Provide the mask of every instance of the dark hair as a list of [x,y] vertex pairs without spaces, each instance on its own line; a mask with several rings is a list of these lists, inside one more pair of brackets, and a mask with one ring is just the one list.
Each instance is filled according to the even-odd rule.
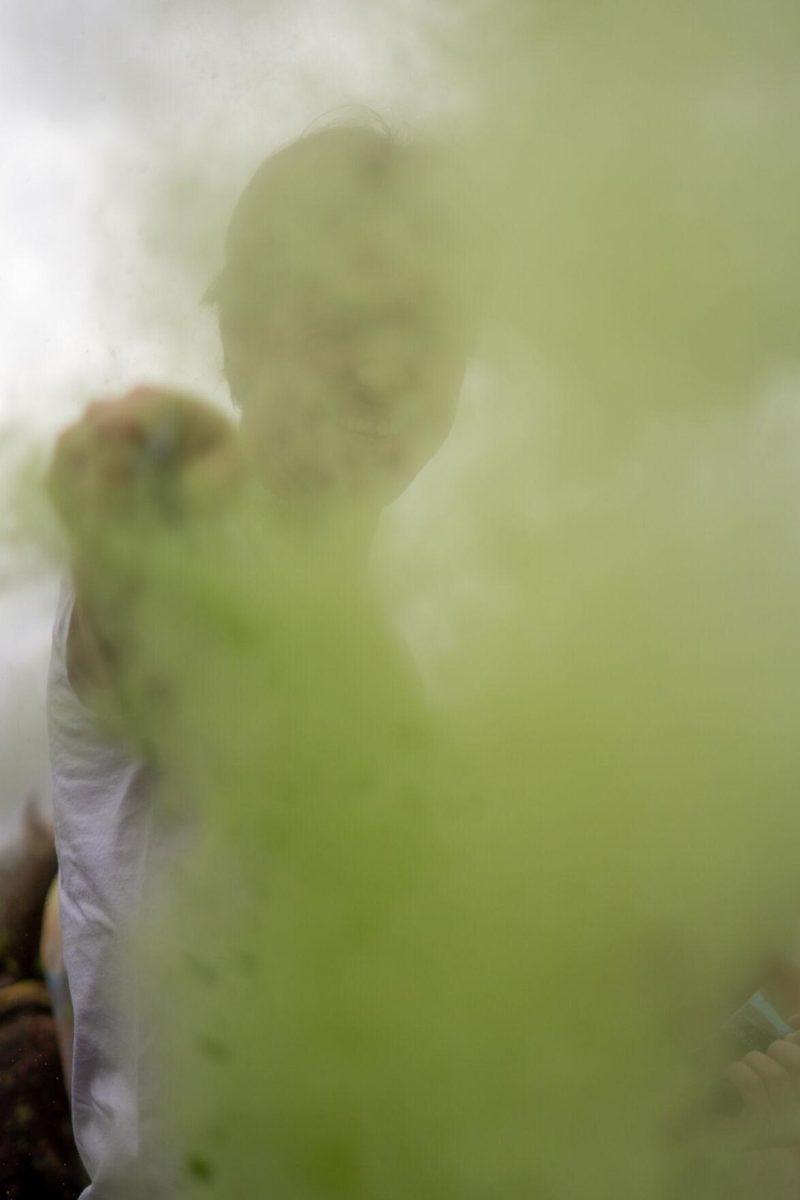
[[[309,211],[304,215],[321,217],[326,206],[331,219],[345,199],[333,176],[349,173],[351,183],[364,192],[374,191],[385,181],[390,165],[404,152],[388,126],[338,121],[318,127],[316,122],[299,137],[285,144],[264,159],[241,193],[230,219],[225,240],[225,265],[204,296],[207,302],[224,303],[232,298],[261,294],[275,268],[274,229],[284,207],[303,198]],[[319,175],[313,188],[308,173],[315,165]]]
[[[486,272],[486,230],[480,226],[469,189],[452,156],[437,142],[398,137],[378,114],[370,113],[367,122],[361,109],[358,120],[343,119],[339,109],[307,129],[299,138],[282,146],[262,162],[240,196],[230,220],[225,243],[225,266],[205,296],[222,307],[232,303],[258,311],[286,289],[325,280],[325,249],[339,240],[347,228],[353,236],[353,253],[366,246],[371,235],[392,237],[392,218],[399,218],[407,232],[424,250],[425,269],[449,291],[448,303],[474,324],[475,306]],[[318,240],[311,255],[302,254],[310,228]],[[411,242],[399,244],[402,258]]]

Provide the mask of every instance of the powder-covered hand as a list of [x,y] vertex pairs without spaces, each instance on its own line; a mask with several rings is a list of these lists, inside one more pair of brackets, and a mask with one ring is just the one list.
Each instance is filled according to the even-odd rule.
[[727,1067],[726,1076],[741,1098],[742,1114],[730,1124],[743,1129],[762,1147],[779,1147],[800,1146],[800,1013],[789,1019],[789,1024],[799,1031],[791,1036],[774,1041],[765,1052],[753,1051]]
[[181,506],[193,508],[219,497],[220,485],[227,486],[239,473],[238,438],[234,424],[207,404],[180,393],[154,388],[138,388],[119,398],[90,403],[79,420],[65,429],[57,442],[48,478],[49,491],[70,533],[76,535],[88,523],[95,527],[99,518],[127,516],[142,503],[165,511],[174,507],[179,494]]

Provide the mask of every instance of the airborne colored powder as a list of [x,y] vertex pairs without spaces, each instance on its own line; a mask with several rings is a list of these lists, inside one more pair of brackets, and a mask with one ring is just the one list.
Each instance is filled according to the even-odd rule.
[[[283,337],[296,296],[325,295],[334,314],[370,311],[388,284],[382,277],[358,294],[347,253],[361,238],[403,247],[403,296],[437,259],[455,324],[474,318],[473,363],[451,441],[378,528],[371,578],[357,564],[363,514],[344,505],[313,523],[277,515],[258,482],[212,479],[214,502],[187,521],[162,520],[164,511],[91,512],[92,585],[117,607],[126,645],[119,688],[128,734],[160,763],[163,819],[184,829],[142,937],[142,974],[162,1056],[162,1134],[181,1167],[175,1197],[388,1200],[722,1198],[736,1194],[746,1135],[726,1136],[706,1105],[726,1060],[700,1053],[759,980],[763,963],[796,937],[800,676],[796,381],[798,373],[799,9],[781,0],[727,4],[501,3],[434,7],[419,25],[466,111],[433,133],[459,163],[443,185],[490,261],[471,271],[457,220],[409,237],[418,198],[409,182],[397,230],[359,194],[336,236],[319,218],[319,193],[275,192],[272,284]],[[283,357],[280,386],[299,396],[326,392],[330,377],[306,355]],[[371,371],[392,378],[398,350],[391,334],[372,349]]]

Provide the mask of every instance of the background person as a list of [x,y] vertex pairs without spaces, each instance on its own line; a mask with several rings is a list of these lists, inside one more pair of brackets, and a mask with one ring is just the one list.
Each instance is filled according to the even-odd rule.
[[3,943],[0,958],[0,1194],[9,1200],[74,1200],[85,1181],[73,1139],[68,1102],[61,1066],[57,1024],[39,964],[40,937],[45,898],[55,876],[56,864],[52,829],[31,802],[24,813],[18,837],[0,856],[0,934]]

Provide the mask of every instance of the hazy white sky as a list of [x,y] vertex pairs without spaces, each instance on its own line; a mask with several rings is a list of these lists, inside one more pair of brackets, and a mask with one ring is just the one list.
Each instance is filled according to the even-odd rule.
[[[87,391],[125,384],[142,373],[174,375],[178,347],[186,382],[216,382],[213,329],[197,310],[194,275],[181,296],[179,227],[198,230],[196,208],[203,213],[209,237],[191,242],[193,272],[213,269],[229,203],[264,153],[331,108],[350,103],[368,103],[401,123],[454,101],[437,79],[410,4],[396,6],[391,20],[376,7],[330,0],[295,0],[289,5],[173,0],[169,3],[82,0],[66,5],[57,0],[8,0],[0,9],[0,134],[4,148],[0,197],[0,242],[4,266],[0,302],[4,335],[0,374],[0,418],[46,425],[72,409]],[[149,295],[167,286],[173,291],[175,322],[165,331],[143,318]],[[175,177],[187,188],[168,213],[173,226],[154,231],[152,215]]]
[[[0,7],[0,254],[4,269],[0,281],[0,474],[0,499],[8,488],[9,465],[19,457],[19,446],[44,443],[91,395],[124,388],[142,380],[163,380],[224,396],[214,321],[197,305],[203,282],[218,262],[226,215],[236,194],[264,154],[331,109],[351,103],[368,104],[402,127],[459,102],[437,72],[415,0],[382,7],[353,0],[293,0],[289,4],[238,0],[70,0],[5,0]],[[46,790],[43,692],[54,584],[50,574],[29,570],[0,570],[0,814],[30,785]],[[0,524],[0,567],[6,559],[1,537],[9,512]]]

